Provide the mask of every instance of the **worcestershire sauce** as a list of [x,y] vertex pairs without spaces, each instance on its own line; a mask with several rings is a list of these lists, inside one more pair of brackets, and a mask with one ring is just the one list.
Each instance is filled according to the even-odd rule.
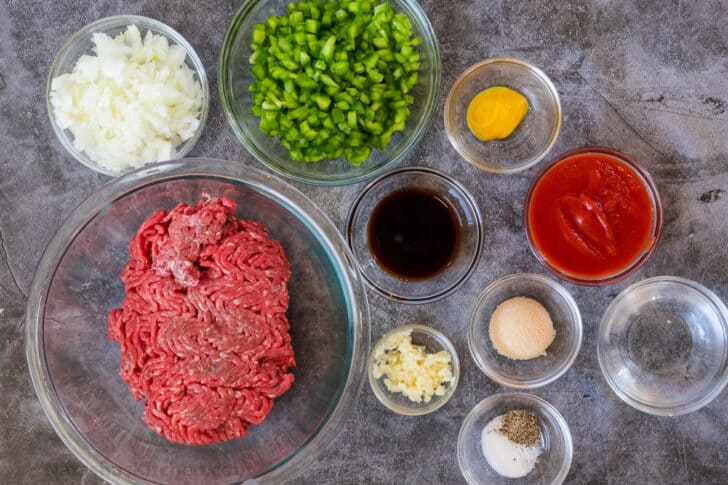
[[434,193],[424,188],[406,188],[395,191],[380,201],[373,211],[367,229],[368,244],[380,267],[397,278],[405,280],[421,280],[435,275],[448,266],[455,256],[459,237],[459,226],[456,215],[450,205]]

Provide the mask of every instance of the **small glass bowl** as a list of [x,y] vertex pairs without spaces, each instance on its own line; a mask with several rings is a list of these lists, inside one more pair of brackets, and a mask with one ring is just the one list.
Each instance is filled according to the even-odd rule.
[[[473,310],[469,324],[468,337],[469,349],[474,360],[478,366],[488,377],[502,385],[519,389],[536,388],[553,382],[567,371],[575,360],[581,347],[582,335],[582,319],[577,303],[571,295],[563,286],[548,278],[537,274],[515,274],[503,278],[490,284],[481,294]],[[527,360],[513,360],[502,355],[494,348],[489,335],[489,325],[490,319],[497,306],[506,300],[517,296],[529,297],[539,302],[545,307],[552,319],[556,333],[555,339],[548,348],[545,356]]]
[[[459,381],[460,365],[456,349],[448,339],[440,332],[430,327],[417,324],[410,324],[397,327],[383,335],[373,348],[369,358],[368,369],[369,384],[378,400],[389,409],[399,414],[413,416],[428,414],[442,407],[452,396]],[[374,356],[389,336],[406,330],[411,330],[412,343],[416,345],[425,345],[427,353],[434,353],[444,350],[450,353],[453,376],[454,380],[447,385],[446,392],[441,396],[435,396],[427,403],[423,402],[419,403],[414,402],[401,393],[393,393],[388,390],[384,382],[386,375],[377,379],[373,376]]]
[[388,0],[394,12],[406,14],[412,24],[412,33],[422,41],[418,49],[420,57],[418,80],[412,91],[415,101],[409,108],[411,112],[404,130],[393,135],[389,144],[384,150],[373,150],[366,162],[355,166],[342,157],[335,160],[326,159],[313,163],[291,159],[287,150],[276,138],[272,138],[259,128],[259,118],[252,114],[253,94],[248,89],[254,78],[248,60],[252,52],[250,45],[255,24],[264,23],[269,16],[285,14],[292,0],[249,0],[244,2],[233,18],[223,40],[219,56],[218,69],[220,98],[227,119],[237,138],[251,154],[269,169],[286,178],[306,183],[325,186],[348,184],[368,179],[402,161],[424,136],[432,121],[439,99],[441,83],[441,60],[439,43],[425,11],[417,0]]
[[[482,218],[475,200],[465,187],[445,174],[434,169],[418,167],[409,167],[388,172],[367,185],[354,202],[348,215],[346,226],[346,237],[355,259],[365,279],[372,289],[389,298],[404,303],[428,303],[444,297],[456,290],[472,273],[480,257],[482,242]],[[368,244],[368,226],[372,213],[382,199],[391,193],[398,190],[412,187],[429,189],[449,205],[456,215],[460,231],[458,244],[455,257],[443,270],[427,279],[408,280],[397,278],[380,267]]]
[[147,31],[167,37],[171,44],[177,44],[183,47],[187,53],[186,64],[193,70],[202,90],[202,102],[199,115],[200,123],[194,135],[177,147],[172,159],[183,159],[192,149],[202,134],[208,114],[210,101],[209,87],[204,65],[193,48],[182,35],[167,25],[157,20],[141,16],[131,15],[119,15],[100,19],[85,26],[76,32],[59,51],[50,69],[46,87],[46,104],[51,124],[57,137],[66,150],[83,165],[105,175],[117,176],[140,167],[130,167],[121,171],[111,170],[100,165],[74,146],[74,137],[70,130],[61,128],[56,122],[51,103],[51,85],[54,78],[63,74],[70,73],[81,56],[92,54],[94,46],[91,36],[95,33],[105,33],[112,37],[126,30],[129,25],[137,25],[143,37]]
[[[663,222],[663,210],[657,186],[648,172],[636,162],[624,154],[608,148],[595,146],[590,146],[568,151],[547,166],[537,175],[527,195],[524,205],[524,222],[529,246],[533,254],[547,269],[560,278],[581,285],[594,286],[610,284],[623,279],[632,274],[647,261],[654,251],[661,234]],[[650,198],[653,223],[649,242],[639,255],[625,267],[605,276],[590,278],[580,275],[571,274],[551,263],[538,249],[531,233],[531,226],[529,222],[529,215],[532,196],[541,179],[554,167],[574,156],[587,154],[591,153],[605,155],[629,167],[641,180]]]
[[[520,60],[505,58],[495,58],[482,61],[468,68],[454,83],[445,102],[444,117],[445,130],[452,145],[469,163],[483,170],[496,173],[512,173],[524,170],[534,165],[544,158],[555,143],[561,126],[562,112],[558,92],[549,78],[539,68]],[[527,98],[529,107],[524,119],[510,136],[502,140],[480,141],[470,130],[467,123],[467,109],[473,98],[481,91],[493,86],[505,86],[518,92]]]
[[[457,445],[458,462],[464,478],[470,485],[483,484],[494,484],[533,483],[557,485],[563,483],[571,466],[573,451],[572,437],[567,423],[557,409],[540,397],[522,393],[503,393],[493,395],[481,401],[466,417],[460,429]],[[490,467],[482,451],[481,436],[483,428],[493,419],[509,411],[518,409],[525,409],[535,414],[540,423],[542,438],[542,451],[533,471],[521,479],[510,479],[501,476]]]
[[641,411],[654,415],[673,416],[695,411],[711,402],[724,388],[728,382],[728,309],[713,292],[699,284],[683,278],[664,276],[646,279],[634,284],[623,291],[612,301],[601,320],[597,345],[597,355],[602,372],[611,388],[624,402]]

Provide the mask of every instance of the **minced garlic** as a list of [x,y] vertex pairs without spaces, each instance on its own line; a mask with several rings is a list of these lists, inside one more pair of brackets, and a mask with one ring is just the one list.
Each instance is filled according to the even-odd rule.
[[428,402],[435,396],[441,396],[445,394],[447,388],[446,383],[453,381],[453,375],[451,363],[451,355],[445,350],[434,353],[427,353],[425,346],[413,345],[410,329],[392,334],[385,338],[377,347],[374,352],[373,375],[377,379],[385,375],[384,384],[391,393],[402,393],[410,400],[417,403]]

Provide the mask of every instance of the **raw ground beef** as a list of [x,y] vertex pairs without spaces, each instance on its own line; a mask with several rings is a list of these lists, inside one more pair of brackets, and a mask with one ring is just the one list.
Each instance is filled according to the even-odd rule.
[[274,399],[288,390],[295,378],[287,369],[295,364],[286,312],[289,298],[286,285],[290,275],[290,265],[280,244],[271,238],[263,224],[235,219],[236,202],[221,198],[199,201],[195,207],[182,203],[170,212],[158,211],[147,218],[129,244],[130,259],[120,275],[127,291],[122,307],[111,312],[108,321],[108,337],[119,342],[121,349],[120,373],[136,400],[145,399],[143,420],[154,430],[172,442],[188,444],[207,444],[246,436],[248,425],[261,423],[271,410]]

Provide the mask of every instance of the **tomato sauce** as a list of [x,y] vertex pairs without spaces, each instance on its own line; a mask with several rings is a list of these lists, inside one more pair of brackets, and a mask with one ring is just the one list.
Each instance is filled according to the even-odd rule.
[[553,165],[539,179],[532,190],[527,210],[528,228],[532,243],[545,260],[554,268],[573,277],[593,280],[615,275],[629,266],[654,244],[655,211],[644,179],[628,164],[609,154],[596,152],[586,152],[571,155]]

